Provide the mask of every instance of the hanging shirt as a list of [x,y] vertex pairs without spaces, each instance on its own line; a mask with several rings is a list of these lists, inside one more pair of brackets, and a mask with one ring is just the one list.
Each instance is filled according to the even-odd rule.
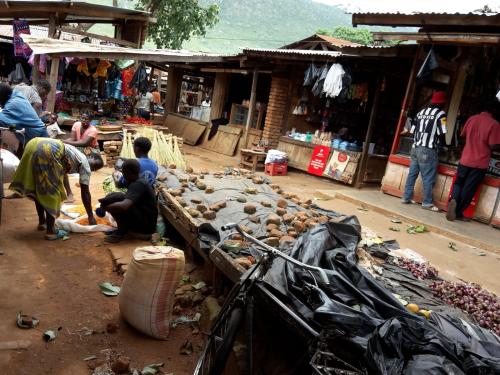
[[500,125],[489,112],[483,112],[479,114],[471,117],[467,121],[461,133],[461,136],[466,138],[466,143],[460,160],[460,164],[472,168],[486,169],[488,168],[491,156],[491,146],[494,145],[500,144]]
[[323,87],[323,91],[326,95],[328,97],[334,98],[338,96],[342,90],[343,86],[343,82],[342,80],[344,76],[345,72],[341,64],[335,63],[330,69],[325,79]]
[[424,108],[419,112],[417,114],[412,124],[410,131],[414,136],[414,142],[413,147],[418,146],[426,147],[431,149],[435,149],[438,146],[439,136],[446,134],[446,113],[438,107],[433,105]]

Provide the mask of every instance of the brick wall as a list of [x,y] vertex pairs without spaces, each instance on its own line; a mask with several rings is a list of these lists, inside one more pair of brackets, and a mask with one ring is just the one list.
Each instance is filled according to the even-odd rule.
[[262,138],[267,141],[270,146],[275,147],[277,146],[279,138],[282,134],[283,125],[288,99],[288,94],[289,80],[284,78],[273,76],[272,79],[270,93]]

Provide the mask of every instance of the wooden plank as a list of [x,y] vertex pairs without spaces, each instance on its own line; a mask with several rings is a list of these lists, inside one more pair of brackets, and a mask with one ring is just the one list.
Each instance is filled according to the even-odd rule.
[[207,126],[205,124],[201,124],[197,122],[191,121],[188,124],[187,122],[182,135],[182,136],[186,144],[191,145],[193,146],[197,144],[199,140],[206,130]]
[[245,270],[242,266],[234,262],[232,258],[226,253],[222,250],[216,247],[211,251],[211,252],[209,257],[217,268],[219,270],[234,283],[238,282]]
[[212,125],[207,125],[207,133],[203,141],[200,146],[203,148],[219,153],[230,156],[234,156],[236,149],[242,133],[241,129],[227,126],[220,126],[216,134],[212,139],[208,140],[208,135]]
[[169,113],[166,117],[165,121],[163,125],[168,128],[169,132],[176,136],[181,137],[184,132],[184,129],[186,125],[185,118],[176,114],[172,113]]
[[230,74],[226,73],[218,72],[216,74],[213,94],[211,108],[210,119],[217,119],[222,117],[225,103],[227,99],[229,88],[230,78]]

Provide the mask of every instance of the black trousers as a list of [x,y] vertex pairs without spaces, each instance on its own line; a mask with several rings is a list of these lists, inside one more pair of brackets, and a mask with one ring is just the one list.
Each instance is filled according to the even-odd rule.
[[[150,234],[154,233],[155,229],[151,224],[151,218],[146,217],[145,213],[141,209],[134,205],[127,211],[117,214],[112,214],[117,224],[119,231],[123,233],[133,232],[143,234]],[[99,200],[100,204],[104,207],[110,204],[122,201],[126,198],[125,194],[121,192],[114,192],[109,194],[105,197]]]
[[456,217],[459,218],[463,217],[463,213],[470,204],[478,188],[485,176],[487,169],[482,169],[469,167],[459,164],[457,170],[456,178],[451,195],[451,199],[455,199],[457,203],[456,208]]

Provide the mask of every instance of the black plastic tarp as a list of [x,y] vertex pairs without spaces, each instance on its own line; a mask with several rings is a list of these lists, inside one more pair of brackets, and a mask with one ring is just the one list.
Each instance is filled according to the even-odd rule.
[[500,343],[495,335],[471,324],[467,325],[482,334],[471,335],[461,320],[438,312],[432,312],[433,319],[429,321],[422,317],[408,311],[383,284],[379,283],[368,271],[357,265],[356,250],[360,237],[359,226],[355,217],[350,217],[339,223],[330,222],[316,227],[299,238],[290,253],[295,258],[305,263],[322,267],[327,273],[330,284],[323,284],[319,278],[314,278],[320,289],[303,288],[313,282],[310,274],[288,263],[276,262],[266,279],[268,283],[288,297],[297,310],[314,324],[328,331],[339,330],[344,333],[342,340],[349,341],[351,351],[364,356],[369,374],[500,374]]

